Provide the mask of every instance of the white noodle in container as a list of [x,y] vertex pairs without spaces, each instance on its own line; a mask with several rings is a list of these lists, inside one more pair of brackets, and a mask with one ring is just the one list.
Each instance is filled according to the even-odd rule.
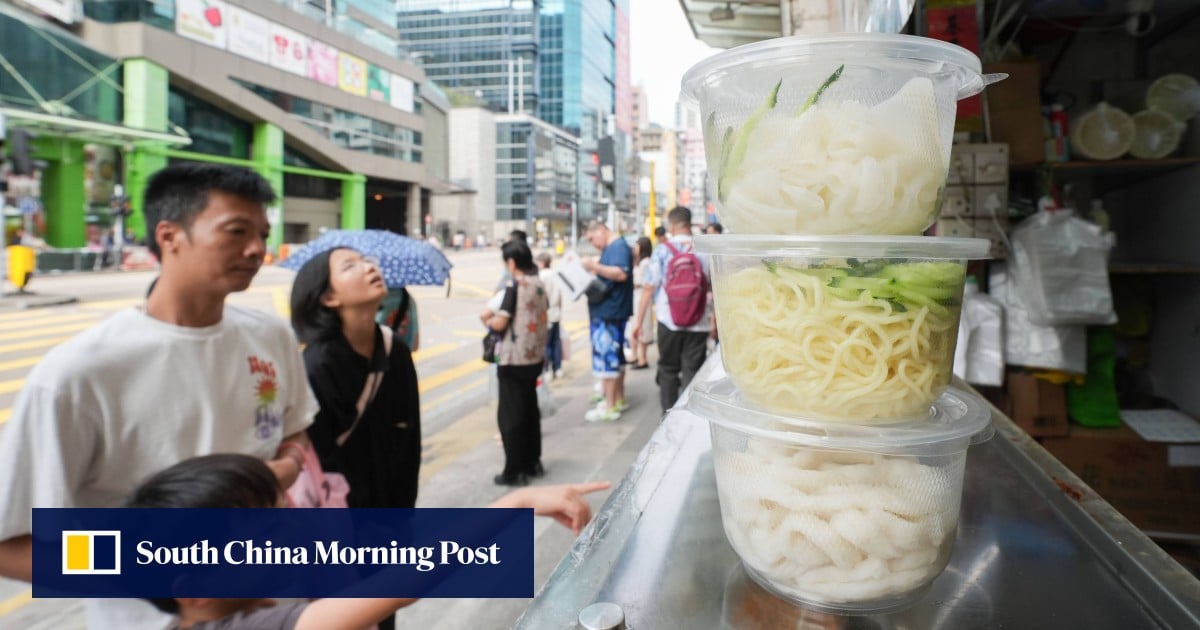
[[902,609],[917,601],[947,565],[955,542],[968,446],[992,437],[990,408],[976,396],[951,387],[934,403],[923,420],[883,425],[828,423],[781,416],[756,409],[743,400],[731,381],[722,375],[696,384],[687,402],[687,410],[710,423],[714,466],[724,530],[730,543],[754,581],[783,597],[819,610],[847,614],[872,614]]
[[682,79],[681,101],[695,105],[701,114],[708,171],[719,220],[734,234],[872,234],[917,235],[933,223],[939,211],[947,178],[957,100],[977,94],[1000,76],[982,74],[979,58],[963,48],[934,39],[905,35],[871,33],[783,37],[737,47],[714,55],[693,66]]

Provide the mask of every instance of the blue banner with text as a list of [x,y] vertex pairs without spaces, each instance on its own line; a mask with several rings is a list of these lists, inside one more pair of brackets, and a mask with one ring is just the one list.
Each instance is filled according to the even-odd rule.
[[523,598],[533,597],[533,510],[524,509],[474,508],[371,509],[33,509],[33,597],[246,597],[313,598],[326,597]]

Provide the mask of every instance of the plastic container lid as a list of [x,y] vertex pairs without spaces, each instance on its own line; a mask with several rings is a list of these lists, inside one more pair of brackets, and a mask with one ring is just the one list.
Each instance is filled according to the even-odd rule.
[[692,390],[686,401],[686,409],[699,417],[734,431],[796,446],[897,455],[934,455],[961,452],[969,445],[983,442],[991,438],[994,432],[989,406],[977,396],[955,388],[949,388],[931,406],[928,416],[889,424],[850,424],[839,422],[827,422],[780,415],[762,410],[745,401],[731,380],[726,377],[723,370],[718,370],[710,380],[693,381]]
[[718,235],[699,235],[694,237],[696,252],[704,254],[770,257],[848,257],[877,259],[886,258],[940,259],[954,260],[990,258],[990,241],[986,239],[966,238],[910,236],[843,235],[825,236],[749,235],[722,234]]
[[886,58],[928,64],[927,74],[950,70],[956,75],[959,99],[978,94],[987,85],[1008,75],[983,75],[980,59],[976,55],[961,47],[943,41],[918,36],[876,33],[837,33],[819,36],[797,36],[781,37],[736,47],[714,55],[694,65],[683,77],[681,97],[685,102],[697,102],[701,85],[708,77],[748,66],[759,66],[782,62],[793,63],[805,57],[851,60],[860,59],[867,63]]

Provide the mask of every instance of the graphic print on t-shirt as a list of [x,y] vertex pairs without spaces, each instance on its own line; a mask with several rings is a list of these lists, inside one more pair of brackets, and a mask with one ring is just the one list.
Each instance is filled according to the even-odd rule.
[[261,439],[269,439],[282,424],[282,415],[275,405],[278,389],[274,365],[270,361],[251,355],[248,359],[251,377],[256,379],[255,390],[256,404],[254,425],[255,435]]

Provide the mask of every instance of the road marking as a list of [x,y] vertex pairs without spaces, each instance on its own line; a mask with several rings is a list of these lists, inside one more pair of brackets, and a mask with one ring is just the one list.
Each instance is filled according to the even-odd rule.
[[77,305],[85,308],[99,310],[117,310],[136,305],[140,305],[145,303],[145,296],[136,298],[126,298],[111,300],[86,302],[82,302]]
[[0,603],[0,616],[5,616],[15,611],[28,604],[32,601],[32,589],[27,589],[22,592],[5,600]]
[[11,361],[0,363],[0,372],[6,371],[23,367],[27,367],[35,365],[42,359],[44,355],[39,355],[37,356],[27,357]]
[[7,408],[5,409],[0,409],[0,425],[6,422],[10,419],[12,412],[12,408]]
[[452,335],[459,337],[482,339],[483,335],[486,331],[481,329],[472,331],[464,330],[458,329],[460,330],[453,330]]
[[452,282],[452,291],[458,289],[464,289],[479,296],[486,297],[493,297],[498,292],[495,290],[490,290],[456,280]]
[[8,353],[13,351],[40,348],[51,347],[72,338],[72,336],[57,337],[0,346],[0,354]]
[[495,414],[484,413],[480,410],[464,417],[424,441],[420,477],[421,481],[426,480],[456,461],[465,453],[488,441],[495,431]]
[[40,325],[57,324],[82,320],[96,320],[95,314],[89,313],[77,313],[56,317],[43,318],[34,320],[0,324],[0,330],[11,330],[25,328],[29,323]]
[[19,321],[32,321],[36,319],[33,309],[24,309],[13,313],[4,313],[0,314],[0,322]]
[[460,387],[458,391],[449,393],[426,403],[421,406],[421,414],[425,414],[434,408],[452,399],[462,397],[465,392],[472,390],[486,383],[488,377],[483,377],[474,380]]
[[430,347],[424,348],[413,353],[413,357],[414,363],[418,361],[431,359],[432,358],[460,348],[461,344],[452,342],[448,342]]
[[75,324],[44,328],[37,328],[0,334],[0,340],[16,339],[34,337],[69,332],[76,332],[90,328],[94,325],[93,321],[81,324]]
[[25,379],[14,379],[6,381],[0,381],[0,394],[18,391],[24,385]]
[[423,394],[426,392],[468,375],[484,370],[491,365],[479,359],[473,359],[452,368],[440,372],[428,378],[418,378],[419,384],[419,393]]

